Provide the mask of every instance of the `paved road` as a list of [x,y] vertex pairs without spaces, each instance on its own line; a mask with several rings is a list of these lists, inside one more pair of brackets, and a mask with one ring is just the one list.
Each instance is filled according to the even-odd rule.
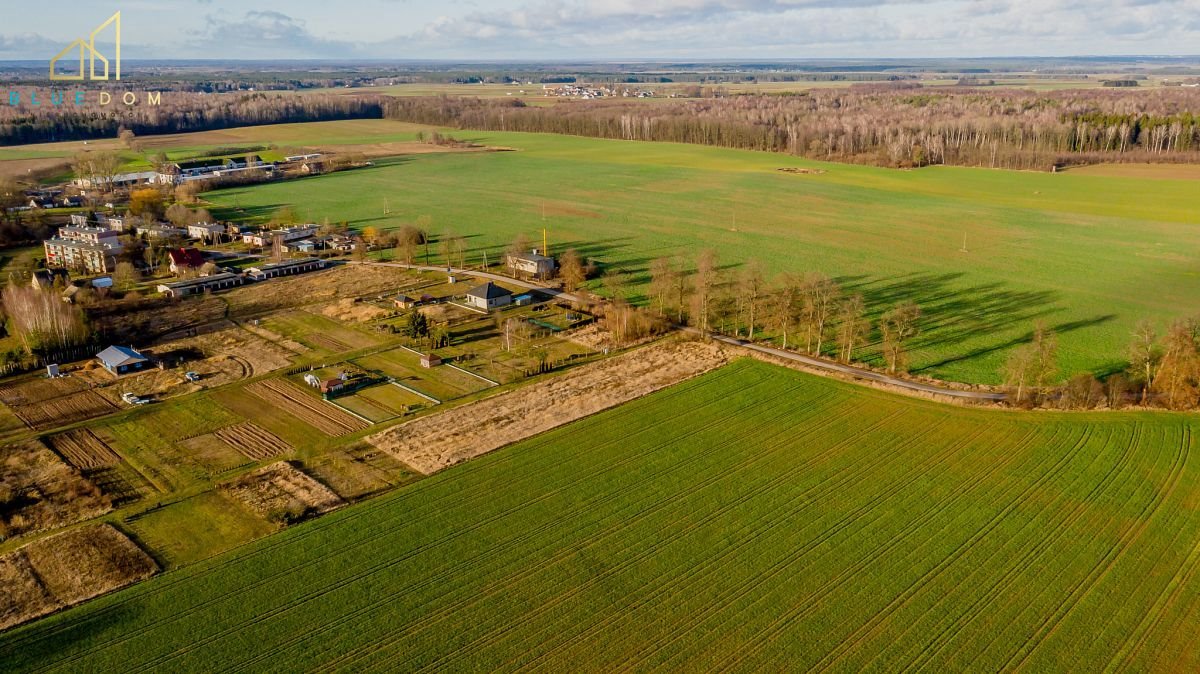
[[[986,402],[999,402],[1007,399],[1007,394],[999,393],[959,390],[892,377],[882,373],[802,355],[797,353],[721,335],[709,334],[710,338],[719,342],[802,364],[814,369],[843,374],[854,378],[882,383],[906,390],[967,400]],[[440,266],[408,265],[401,263],[371,262],[357,263],[351,264],[369,264],[396,267],[424,271],[443,272],[495,281],[541,292],[566,301],[590,304],[590,300],[578,295],[488,272],[462,269],[449,269]],[[701,334],[699,330],[684,327],[677,329],[694,334]]]

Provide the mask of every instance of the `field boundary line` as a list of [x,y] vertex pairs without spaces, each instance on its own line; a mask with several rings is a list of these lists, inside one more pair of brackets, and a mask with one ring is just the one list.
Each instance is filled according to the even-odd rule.
[[324,401],[345,412],[355,417],[372,426],[376,424],[376,422],[374,422],[364,416],[337,403],[333,400],[323,398]]
[[396,386],[408,392],[423,398],[432,402],[436,405],[442,404],[442,401],[430,395],[424,393],[406,385],[400,383],[393,379],[389,379],[389,383],[394,386]]

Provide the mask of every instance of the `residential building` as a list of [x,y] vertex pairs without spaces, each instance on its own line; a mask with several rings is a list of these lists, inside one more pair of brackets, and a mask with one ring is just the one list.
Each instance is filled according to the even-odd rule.
[[178,298],[237,287],[244,284],[245,280],[242,275],[229,272],[222,272],[214,275],[182,281],[157,285],[157,290],[170,298]]
[[506,266],[516,274],[541,279],[547,279],[552,276],[556,267],[555,260],[535,250],[529,253],[509,254],[506,259]]
[[175,274],[179,274],[186,271],[195,271],[200,269],[205,263],[204,257],[198,249],[194,248],[179,248],[168,251],[168,257],[170,261],[169,267],[171,272]]
[[512,301],[512,293],[490,281],[467,292],[466,297],[466,303],[470,306],[486,311],[490,311],[494,309],[509,305]]
[[278,236],[285,243],[314,236],[319,228],[314,224],[298,225],[270,231],[249,232],[242,235],[243,242],[256,247],[265,247],[273,244],[274,239]]
[[44,290],[52,288],[57,284],[61,287],[65,287],[69,282],[69,275],[65,269],[57,268],[53,269],[44,269],[36,270],[32,273],[31,284],[33,287]]
[[110,346],[102,351],[96,356],[106,370],[115,375],[119,376],[147,369],[150,363],[149,359],[130,347]]
[[47,267],[53,267],[82,270],[91,273],[107,273],[113,271],[116,265],[116,257],[123,249],[116,232],[105,228],[69,225],[59,228],[58,235],[44,242],[44,247]]
[[136,233],[149,239],[163,239],[178,238],[182,239],[187,237],[187,230],[182,228],[172,226],[159,223],[153,223],[151,224],[143,225],[136,228]]
[[215,223],[196,223],[187,226],[187,233],[188,237],[200,240],[206,242],[217,242],[226,232],[226,226]]

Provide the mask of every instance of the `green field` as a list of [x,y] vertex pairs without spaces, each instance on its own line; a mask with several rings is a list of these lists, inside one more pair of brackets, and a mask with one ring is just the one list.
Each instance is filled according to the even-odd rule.
[[[1088,370],[1102,375],[1121,365],[1134,325],[1144,317],[1160,324],[1200,311],[1200,240],[1193,180],[940,168],[905,171],[809,162],[784,155],[671,144],[640,143],[533,134],[456,132],[457,136],[519,152],[415,155],[377,161],[373,167],[308,179],[214,192],[209,197],[227,218],[265,218],[288,203],[312,221],[348,221],[355,226],[395,227],[429,214],[435,234],[449,228],[469,237],[471,264],[482,262],[481,249],[490,246],[492,257],[520,231],[538,241],[543,225],[549,228],[552,251],[575,245],[587,256],[628,269],[644,290],[650,261],[659,256],[713,247],[728,266],[758,257],[770,272],[822,271],[838,278],[846,289],[863,294],[875,312],[908,298],[924,307],[923,333],[912,345],[916,373],[959,381],[997,383],[1005,354],[1041,320],[1060,333],[1062,376]],[[792,166],[824,169],[824,174],[796,175],[776,170]],[[873,344],[863,356],[879,361]]]
[[1190,417],[1165,414],[1021,414],[948,408],[844,385],[751,361],[740,363],[446,471],[398,490],[0,636],[0,662],[15,671],[241,670],[452,671],[782,670],[1059,671],[1090,669],[1197,671],[1200,655],[1193,642],[1200,624],[1200,482]]

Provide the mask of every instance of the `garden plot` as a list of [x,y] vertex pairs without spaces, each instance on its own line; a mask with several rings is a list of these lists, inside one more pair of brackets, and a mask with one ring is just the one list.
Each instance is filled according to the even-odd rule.
[[273,314],[260,320],[259,325],[268,330],[300,343],[319,352],[336,353],[369,347],[378,344],[378,340],[367,333],[322,315],[302,310],[292,310]]
[[66,425],[108,414],[118,409],[117,405],[93,390],[85,390],[55,398],[51,398],[32,403],[12,406],[12,410],[30,429],[41,430]]
[[187,499],[145,512],[130,520],[128,525],[140,540],[171,568],[201,560],[275,531],[276,527],[250,512],[218,491],[208,491]]
[[232,497],[246,506],[254,513],[271,522],[285,524],[296,522],[311,516],[329,511],[346,504],[339,496],[327,487],[287,462],[278,462],[243,476],[222,488]]
[[428,368],[420,367],[419,356],[411,351],[401,348],[397,348],[356,359],[353,363],[364,369],[390,377],[403,384],[440,400],[445,401],[471,394],[490,387],[490,383],[479,377],[468,374],[445,365]]
[[250,422],[246,422],[219,429],[214,432],[215,436],[250,459],[256,461],[264,460],[290,452],[293,448],[280,438],[266,430]]
[[76,377],[60,377],[52,379],[39,376],[35,378],[29,378],[0,387],[0,402],[11,407],[36,403],[82,391],[89,387],[88,383]]
[[131,541],[108,524],[78,529],[36,541],[0,558],[0,586],[6,589],[0,593],[0,629],[4,629],[133,583],[150,576],[158,571],[158,565]]
[[0,447],[0,540],[26,534],[65,526],[107,513],[112,510],[112,499],[83,474],[68,465],[43,444],[35,439]]
[[193,439],[210,434],[217,429],[244,421],[241,417],[202,395],[154,406],[106,427],[104,431],[111,436],[110,444],[137,466],[144,476],[158,488],[164,490],[181,489],[198,480],[203,480],[247,462],[246,458],[234,449],[224,444]]
[[115,508],[138,499],[155,490],[136,470],[129,466],[104,438],[100,437],[93,429],[82,428],[47,437],[47,442],[56,453],[71,465],[78,469],[110,499]]
[[282,380],[273,379],[251,384],[245,390],[270,405],[277,408],[329,436],[340,436],[367,428],[370,424],[334,406],[301,388]]
[[418,475],[407,468],[388,453],[381,451],[370,444],[360,443],[347,448],[334,450],[323,454],[312,460],[306,460],[304,466],[307,472],[328,486],[344,499],[354,500],[413,480]]

